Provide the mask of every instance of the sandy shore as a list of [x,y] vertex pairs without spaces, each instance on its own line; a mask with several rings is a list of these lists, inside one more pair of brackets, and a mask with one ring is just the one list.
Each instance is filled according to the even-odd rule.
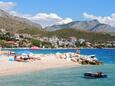
[[0,76],[10,75],[14,74],[14,75],[16,74],[28,72],[38,71],[47,69],[51,68],[64,67],[68,67],[79,66],[79,64],[77,63],[71,62],[73,61],[69,61],[62,59],[58,59],[53,56],[49,56],[41,57],[41,60],[39,60],[31,62],[22,62],[10,61],[8,60],[8,56],[0,56]]

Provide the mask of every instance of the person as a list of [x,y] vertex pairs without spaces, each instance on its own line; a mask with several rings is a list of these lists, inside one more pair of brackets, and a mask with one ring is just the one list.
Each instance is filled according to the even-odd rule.
[[96,75],[100,77],[102,74],[102,72],[96,72]]
[[16,61],[17,57],[15,53],[14,57],[14,61]]
[[37,60],[41,60],[40,56],[39,55],[35,55],[31,53],[27,56],[30,58],[28,59],[32,61]]
[[99,76],[103,75],[102,74],[102,72],[99,72]]
[[80,54],[80,48],[77,48],[77,52],[75,53]]
[[23,59],[22,56],[17,56],[15,53],[14,57],[14,61],[23,62],[27,62],[27,60]]

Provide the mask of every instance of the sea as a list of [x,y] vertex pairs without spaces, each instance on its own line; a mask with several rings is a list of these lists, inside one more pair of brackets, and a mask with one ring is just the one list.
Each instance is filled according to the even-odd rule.
[[[77,67],[61,68],[57,68],[44,70],[37,72],[39,71],[29,73],[25,73],[16,75],[2,76],[0,78],[0,86],[90,86],[115,86],[115,49],[80,49],[80,53],[83,55],[96,55],[97,58],[104,63],[103,65],[93,66],[89,65],[85,65]],[[24,49],[33,52],[31,53],[40,54],[48,54],[63,53],[72,52],[74,53],[78,50],[74,49],[44,49],[34,50]],[[107,75],[107,78],[103,78],[93,79],[84,78],[84,73],[89,72],[98,72],[96,71],[100,71]],[[9,50],[17,52],[22,51],[22,49],[11,49]]]

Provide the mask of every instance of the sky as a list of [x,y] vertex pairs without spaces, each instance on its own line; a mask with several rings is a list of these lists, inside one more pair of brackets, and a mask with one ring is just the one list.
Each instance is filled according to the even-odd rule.
[[74,21],[88,20],[97,19],[99,22],[111,25],[111,26],[115,26],[115,0],[0,0],[0,8],[6,10],[13,15],[14,15],[26,18],[34,22],[39,23],[43,26],[47,26],[55,24],[65,24]]

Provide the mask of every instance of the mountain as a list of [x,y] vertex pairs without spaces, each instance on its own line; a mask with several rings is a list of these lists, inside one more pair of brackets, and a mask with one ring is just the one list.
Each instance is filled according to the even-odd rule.
[[110,25],[100,23],[100,22],[96,20],[93,20],[89,21],[74,21],[70,23],[66,24],[58,25],[49,26],[45,28],[43,28],[47,31],[54,31],[62,29],[70,29],[81,30],[85,30],[94,32],[98,32],[111,33],[115,34],[115,27],[111,27]]
[[0,9],[0,30],[3,29],[5,29],[7,31],[21,33],[23,33],[23,29],[25,32],[24,33],[28,32],[29,33],[28,31],[32,31],[33,28],[34,30],[39,32],[41,29],[42,31],[42,29],[41,25],[34,23],[24,18],[18,17],[19,16],[14,16],[9,13],[5,11]]

